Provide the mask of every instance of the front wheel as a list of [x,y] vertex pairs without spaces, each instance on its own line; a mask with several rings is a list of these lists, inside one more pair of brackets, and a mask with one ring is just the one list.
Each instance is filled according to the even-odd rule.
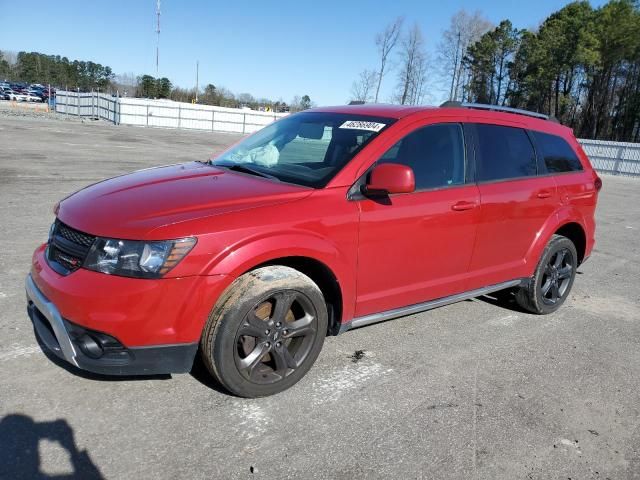
[[201,353],[204,363],[211,374],[230,392],[243,397],[259,397],[275,394],[292,386],[304,376],[314,363],[322,347],[327,330],[327,310],[323,295],[318,287],[309,277],[294,269],[282,266],[269,266],[254,270],[240,277],[228,288],[212,311],[201,338]]
[[523,308],[533,313],[540,314],[546,314],[554,312],[564,303],[570,292],[575,278],[577,266],[577,252],[574,243],[564,236],[554,235],[545,248],[528,287],[522,287],[516,294],[516,301]]

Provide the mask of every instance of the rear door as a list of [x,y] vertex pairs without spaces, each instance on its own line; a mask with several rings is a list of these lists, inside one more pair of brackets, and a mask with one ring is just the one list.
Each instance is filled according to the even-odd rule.
[[530,275],[533,267],[525,264],[525,256],[546,221],[553,215],[559,201],[556,185],[551,176],[538,176],[539,167],[535,149],[528,132],[519,126],[498,125],[487,123],[476,123],[472,127],[476,152],[477,181],[480,195],[481,210],[475,246],[470,268],[468,289],[473,289],[488,285],[492,285]]

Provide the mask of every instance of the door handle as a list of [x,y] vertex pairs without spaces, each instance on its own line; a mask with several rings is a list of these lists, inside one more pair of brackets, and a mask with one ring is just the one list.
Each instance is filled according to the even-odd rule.
[[547,190],[543,190],[539,192],[536,194],[537,198],[544,199],[551,197],[551,192]]
[[477,204],[474,202],[462,201],[460,201],[450,207],[455,211],[464,211],[469,210],[475,208]]

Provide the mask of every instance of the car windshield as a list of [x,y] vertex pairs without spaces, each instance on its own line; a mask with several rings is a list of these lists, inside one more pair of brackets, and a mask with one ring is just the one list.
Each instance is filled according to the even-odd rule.
[[247,173],[276,179],[282,181],[321,189],[369,142],[395,121],[389,118],[326,112],[302,112],[284,118],[264,128],[223,153],[212,161],[213,165]]

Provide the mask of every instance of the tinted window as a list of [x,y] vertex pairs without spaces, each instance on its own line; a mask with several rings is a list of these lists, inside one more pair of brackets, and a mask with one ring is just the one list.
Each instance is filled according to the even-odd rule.
[[578,171],[582,170],[582,166],[575,152],[565,140],[559,136],[538,132],[532,132],[541,155],[544,159],[545,164],[548,172],[553,173],[561,172]]
[[441,124],[428,126],[415,131],[406,136],[387,151],[380,159],[378,163],[397,163],[410,166],[414,172],[417,190],[444,187],[450,185],[464,184],[465,175],[465,160],[463,135],[461,124]]
[[478,176],[478,181],[487,181],[532,176],[537,174],[536,160],[534,150],[527,134],[523,129],[517,128],[493,125],[477,124],[480,164]]

